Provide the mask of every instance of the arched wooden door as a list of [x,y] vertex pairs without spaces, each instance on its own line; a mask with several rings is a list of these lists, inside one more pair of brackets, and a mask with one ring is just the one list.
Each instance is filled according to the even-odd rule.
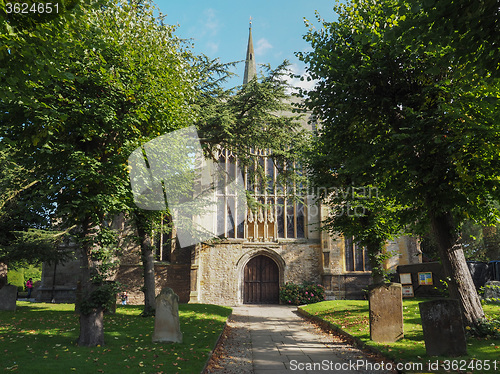
[[249,304],[270,304],[279,303],[279,269],[276,263],[269,257],[262,255],[260,255],[250,260],[245,267],[244,272],[244,303]]

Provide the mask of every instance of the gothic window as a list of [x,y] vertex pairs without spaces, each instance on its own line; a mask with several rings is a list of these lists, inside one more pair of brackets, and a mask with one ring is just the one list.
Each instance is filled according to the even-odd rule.
[[350,238],[345,238],[345,271],[371,271],[368,255],[366,248],[354,242],[353,237],[348,237]]
[[[240,207],[236,206],[234,196],[226,187],[217,189],[217,226],[218,232],[223,232],[225,238],[246,238],[252,241],[274,241],[280,238],[305,238],[305,206],[296,196],[294,185],[284,188],[278,182],[278,169],[266,150],[254,151],[255,157],[254,165],[245,168],[241,166],[242,171],[244,171],[244,181],[246,188],[252,195],[257,203],[253,207],[249,207],[245,213],[245,221],[238,226],[236,231],[230,228],[229,222],[235,222],[230,207],[235,214],[241,214]],[[219,156],[219,166],[227,172],[222,178],[232,177],[236,170],[239,163],[229,151],[221,150]],[[261,170],[265,173],[266,179],[261,177],[256,170]]]
[[236,181],[238,166],[238,162],[232,153],[226,150],[221,150],[218,157],[218,163],[221,170],[219,174],[220,179],[217,185],[216,193],[217,205],[217,231],[222,237],[231,238],[244,238],[245,222],[241,222],[236,228],[234,224],[238,221],[235,217],[243,217],[245,213],[243,206],[239,206],[236,196],[236,189],[232,187],[232,181]]

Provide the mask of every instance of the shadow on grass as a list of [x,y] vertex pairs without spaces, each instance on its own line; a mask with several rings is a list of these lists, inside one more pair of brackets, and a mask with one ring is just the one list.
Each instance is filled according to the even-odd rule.
[[180,304],[179,309],[181,328],[184,338],[182,343],[169,344],[153,343],[151,338],[154,328],[154,318],[146,318],[139,316],[144,307],[132,305],[117,306],[116,314],[105,314],[104,319],[105,346],[99,347],[80,347],[74,344],[79,334],[79,315],[75,314],[73,304],[47,304],[24,302],[19,302],[16,312],[0,312],[0,343],[2,350],[0,357],[0,370],[37,373],[54,372],[68,373],[74,371],[89,373],[103,372],[111,374],[136,373],[199,373],[207,361],[232,309],[220,306],[197,304]]

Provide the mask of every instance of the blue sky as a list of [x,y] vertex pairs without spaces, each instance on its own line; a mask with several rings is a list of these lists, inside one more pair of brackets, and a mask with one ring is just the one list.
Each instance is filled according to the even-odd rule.
[[[297,73],[303,73],[304,65],[294,56],[294,52],[311,49],[302,38],[307,31],[303,18],[314,21],[316,9],[322,18],[329,21],[334,19],[333,7],[335,0],[255,0],[244,1],[212,0],[206,1],[196,0],[154,0],[162,13],[167,15],[165,23],[179,26],[176,33],[180,38],[190,38],[194,44],[194,53],[199,54],[204,54],[211,58],[220,58],[222,62],[240,61],[245,59],[248,36],[249,17],[252,17],[252,32],[257,64],[269,63],[273,69],[286,59],[291,62],[293,71]],[[243,78],[244,64],[240,63],[233,72],[239,75],[229,82],[228,87],[240,85]]]

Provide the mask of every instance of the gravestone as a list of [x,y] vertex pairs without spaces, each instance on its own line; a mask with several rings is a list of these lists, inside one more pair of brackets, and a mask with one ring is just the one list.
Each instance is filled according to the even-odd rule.
[[17,310],[16,309],[17,291],[18,291],[17,286],[11,285],[4,285],[0,290],[0,310],[13,311]]
[[500,302],[500,281],[487,281],[484,287],[484,294],[483,298],[485,299],[489,299],[492,301],[496,302]]
[[432,356],[442,355],[447,356],[458,356],[467,354],[467,347],[464,327],[462,321],[460,304],[458,300],[454,299],[439,299],[420,303],[419,304],[420,313],[427,355]]
[[178,303],[179,297],[175,294],[171,288],[165,287],[155,299],[156,303],[155,318],[154,331],[152,339],[153,342],[169,342],[182,343],[182,334],[180,330],[180,324],[178,308]]
[[32,299],[35,300],[38,298],[39,294],[39,289],[41,285],[41,281],[37,281],[35,282],[34,282],[32,291],[31,296]]
[[369,309],[370,331],[370,337],[373,341],[380,342],[394,342],[404,337],[403,326],[402,288],[400,283],[386,283],[372,286],[369,291]]

